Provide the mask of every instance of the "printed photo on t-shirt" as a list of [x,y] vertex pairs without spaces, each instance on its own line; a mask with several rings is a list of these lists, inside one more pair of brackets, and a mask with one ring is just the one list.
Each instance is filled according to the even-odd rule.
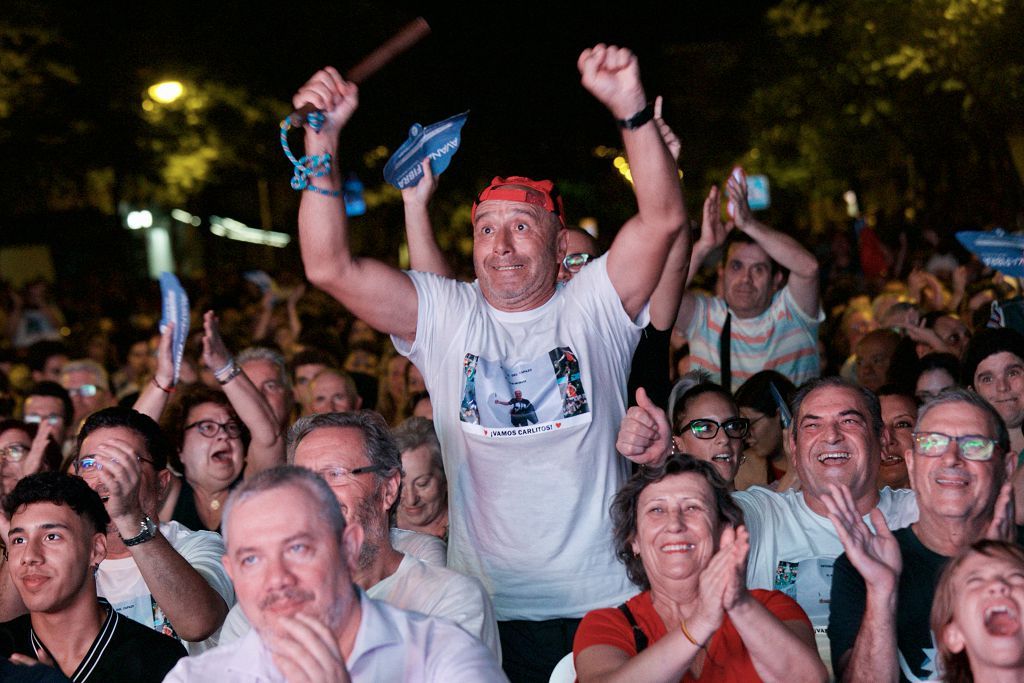
[[798,562],[779,561],[776,570],[776,574],[773,587],[796,600],[806,613],[816,629],[824,629],[828,623],[830,596],[834,558],[812,558]]
[[133,620],[158,632],[176,639],[180,639],[168,619],[151,594],[137,596],[117,603],[112,603],[112,608],[122,616]]
[[489,360],[467,352],[463,364],[464,386],[460,408],[460,420],[465,430],[489,437],[514,437],[550,431],[590,420],[590,409],[580,370],[579,359],[570,347],[556,347],[545,354],[528,361],[506,366],[499,360]]

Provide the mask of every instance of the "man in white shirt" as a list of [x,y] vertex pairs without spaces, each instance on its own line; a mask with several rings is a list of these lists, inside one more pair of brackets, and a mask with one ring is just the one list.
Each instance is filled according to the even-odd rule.
[[[289,462],[317,473],[328,483],[348,523],[362,527],[363,535],[352,579],[370,597],[400,608],[449,619],[485,643],[500,661],[500,648],[496,622],[490,597],[478,580],[446,568],[432,565],[410,554],[404,554],[392,545],[389,529],[390,512],[397,500],[401,477],[401,462],[398,449],[383,418],[372,410],[344,413],[323,413],[299,419],[289,434]],[[245,634],[250,628],[240,607],[235,606],[227,618],[221,642],[228,642]]]
[[495,658],[481,642],[450,622],[406,611],[370,599],[352,584],[363,532],[359,525],[347,525],[333,492],[322,478],[305,468],[286,466],[267,470],[244,482],[231,495],[224,510],[223,527],[228,551],[223,560],[235,584],[240,604],[254,628],[242,639],[180,662],[164,681],[197,683],[278,682],[297,680],[334,681],[506,681]]

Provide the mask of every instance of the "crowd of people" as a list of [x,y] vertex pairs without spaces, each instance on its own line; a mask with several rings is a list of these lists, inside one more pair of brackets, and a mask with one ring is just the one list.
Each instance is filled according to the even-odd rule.
[[[629,163],[637,210],[602,254],[595,237],[572,225],[552,181],[496,176],[472,205],[474,282],[459,281],[434,239],[427,208],[438,184],[425,158],[421,183],[403,191],[411,267],[408,272],[352,252],[337,167],[302,194],[298,231],[305,277],[284,273],[262,294],[229,275],[219,284],[189,283],[194,324],[179,366],[172,350],[173,324],[157,330],[151,287],[117,293],[117,317],[42,280],[7,290],[0,371],[0,647],[0,679],[15,681],[627,681],[1024,680],[1024,473],[1024,345],[1016,281],[946,252],[937,236],[928,251],[888,253],[882,269],[857,257],[857,240],[831,239],[827,258],[752,213],[741,169],[708,192],[699,218],[687,215],[679,174],[680,142],[644,89],[637,59],[628,49],[598,44],[578,57],[582,84],[615,119]],[[345,125],[358,109],[359,89],[330,67],[315,73],[293,98],[324,113],[323,127],[305,132],[306,153],[336,158]]]

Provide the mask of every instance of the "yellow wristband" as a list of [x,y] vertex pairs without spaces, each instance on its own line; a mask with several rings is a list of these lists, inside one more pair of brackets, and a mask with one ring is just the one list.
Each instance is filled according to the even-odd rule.
[[680,628],[683,634],[691,643],[699,648],[703,647],[696,641],[688,631],[686,627],[685,620],[681,620]]

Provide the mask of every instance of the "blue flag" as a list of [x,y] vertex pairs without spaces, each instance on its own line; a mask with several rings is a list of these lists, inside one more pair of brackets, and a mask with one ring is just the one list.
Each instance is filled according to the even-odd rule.
[[1016,277],[1024,277],[1024,236],[1006,233],[1001,229],[996,229],[992,231],[963,231],[956,233],[956,237],[966,249],[977,256],[985,266],[999,271],[1005,275]]
[[189,303],[187,294],[174,274],[164,271],[160,276],[162,307],[161,329],[170,322],[174,323],[172,340],[173,376],[173,384],[178,382],[185,343],[188,335],[190,323],[190,314]]
[[410,128],[409,137],[388,161],[384,169],[384,177],[387,182],[399,189],[416,186],[424,174],[420,165],[424,157],[430,157],[431,171],[435,177],[444,172],[460,145],[460,132],[468,117],[468,111],[424,127],[416,123]]

